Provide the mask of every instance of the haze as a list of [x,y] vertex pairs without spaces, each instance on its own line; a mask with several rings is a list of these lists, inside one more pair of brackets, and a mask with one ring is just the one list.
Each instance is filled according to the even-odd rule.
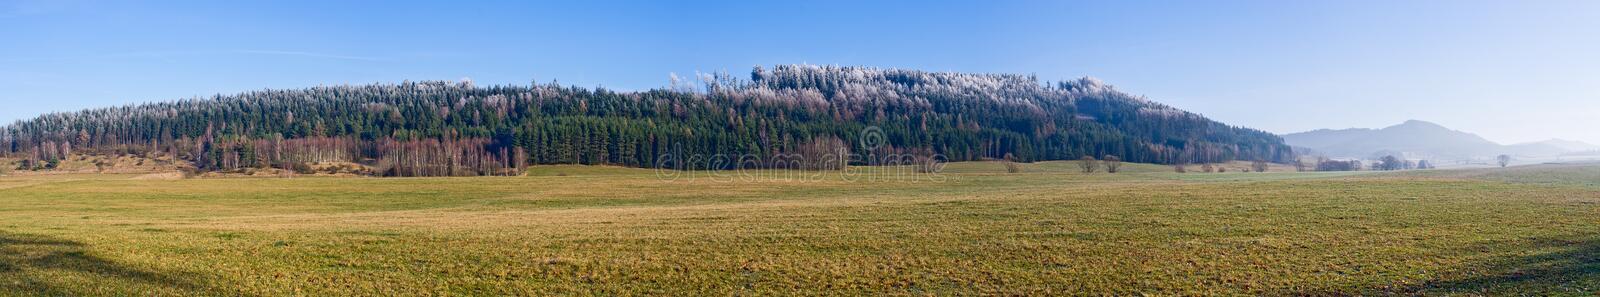
[[326,84],[472,79],[480,84],[525,84],[532,80],[639,90],[666,85],[668,74],[718,71],[745,72],[750,66],[795,63],[857,65],[955,71],[1035,73],[1048,81],[1094,76],[1136,94],[1232,124],[1285,133],[1323,128],[1382,127],[1413,119],[1427,120],[1504,143],[1560,138],[1600,143],[1600,99],[1600,1],[1479,2],[1475,1],[1335,1],[1321,2],[1285,1],[1088,3],[983,1],[966,3],[815,1],[792,3],[703,2],[693,3],[623,2],[458,4],[434,2],[342,3],[275,1],[269,3],[16,1],[0,3],[0,90],[0,121],[9,122],[51,112],[272,88],[294,88]]

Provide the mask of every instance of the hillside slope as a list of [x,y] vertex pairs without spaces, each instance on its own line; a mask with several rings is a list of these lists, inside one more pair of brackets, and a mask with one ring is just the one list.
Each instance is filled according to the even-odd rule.
[[[676,83],[671,88],[632,92],[560,86],[553,84],[522,86],[476,86],[469,83],[429,82],[319,87],[296,90],[268,90],[207,98],[50,114],[0,129],[0,153],[35,159],[59,158],[74,152],[120,152],[170,155],[194,162],[201,170],[232,170],[251,167],[289,167],[302,162],[341,161],[369,163],[388,175],[474,175],[511,173],[528,164],[612,164],[640,167],[710,168],[820,166],[827,153],[848,152],[859,156],[851,163],[882,163],[884,156],[938,156],[955,161],[1012,157],[1025,161],[1076,159],[1083,156],[1117,155],[1132,163],[1217,162],[1239,159],[1285,161],[1293,154],[1277,135],[1231,126],[1124,93],[1091,78],[1049,83],[1025,75],[942,73],[907,70],[783,64],[772,69],[754,68],[748,80],[724,74],[703,76],[697,88]],[[798,156],[811,163],[782,163]],[[732,162],[748,156],[760,162]]]

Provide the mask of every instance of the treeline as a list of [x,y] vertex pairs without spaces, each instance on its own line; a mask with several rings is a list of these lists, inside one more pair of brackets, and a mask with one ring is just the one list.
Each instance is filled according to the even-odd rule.
[[[297,90],[265,90],[232,95],[49,114],[0,128],[0,154],[43,162],[75,153],[169,154],[209,171],[271,167],[288,168],[304,162],[356,162],[371,165],[385,175],[410,176],[515,174],[529,164],[609,164],[640,167],[666,166],[687,169],[726,169],[737,166],[771,166],[766,164],[664,163],[661,156],[754,156],[760,158],[826,153],[939,155],[953,161],[1012,158],[1019,161],[1074,160],[1084,156],[1117,155],[1130,162],[1163,163],[1265,160],[1288,162],[1294,154],[1277,136],[1257,130],[1233,127],[1115,90],[1091,78],[1049,83],[1025,75],[940,73],[908,70],[782,64],[772,69],[754,68],[748,80],[725,74],[703,75],[696,86],[675,82],[668,88],[634,92],[544,84],[524,86],[476,86],[468,82],[427,82],[319,87]],[[836,168],[828,163],[811,162],[808,168]],[[875,137],[882,143],[861,143],[863,137]],[[850,159],[854,163],[871,163],[872,159]]]
[[[1320,158],[1316,161],[1314,171],[1361,171],[1365,168],[1375,171],[1423,170],[1436,168],[1434,164],[1427,160],[1422,160],[1414,161],[1391,155],[1386,155],[1374,161],[1368,167],[1362,160],[1332,160],[1324,158]],[[1296,167],[1303,166],[1297,162]],[[1301,171],[1305,171],[1302,167]]]

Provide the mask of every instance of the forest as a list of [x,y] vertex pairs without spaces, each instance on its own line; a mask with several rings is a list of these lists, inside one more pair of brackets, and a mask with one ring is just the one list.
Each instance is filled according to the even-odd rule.
[[[698,75],[694,84],[675,80],[667,87],[641,91],[620,91],[542,83],[518,86],[435,81],[361,85],[323,86],[291,90],[268,90],[41,115],[0,128],[0,155],[22,159],[23,169],[42,169],[72,154],[160,155],[186,161],[199,171],[227,171],[245,168],[291,168],[317,162],[353,162],[373,167],[375,174],[387,176],[443,176],[514,175],[528,166],[546,164],[597,164],[684,169],[725,169],[776,166],[766,162],[695,163],[676,161],[689,156],[753,156],[766,161],[790,156],[817,157],[821,154],[938,156],[938,160],[963,161],[1010,158],[1023,162],[1115,155],[1128,162],[1169,164],[1221,162],[1235,160],[1286,162],[1295,156],[1278,136],[1262,131],[1229,125],[1120,91],[1092,78],[1047,82],[1030,75],[956,73],[840,66],[780,65],[768,69],[757,65],[746,78],[723,73]],[[881,143],[862,143],[863,131],[881,132]],[[851,158],[848,165],[876,165],[881,159]]]

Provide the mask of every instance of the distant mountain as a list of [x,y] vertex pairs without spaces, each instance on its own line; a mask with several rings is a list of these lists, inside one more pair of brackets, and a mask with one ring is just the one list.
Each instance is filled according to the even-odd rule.
[[1431,122],[1412,120],[1401,124],[1381,129],[1367,129],[1319,130],[1283,135],[1284,140],[1292,146],[1305,148],[1329,157],[1340,158],[1367,158],[1382,154],[1402,154],[1409,158],[1434,159],[1465,159],[1480,158],[1502,154],[1522,156],[1554,156],[1571,152],[1600,149],[1587,143],[1563,140],[1552,140],[1512,145],[1501,145],[1471,133],[1453,130]]
[[1529,156],[1555,156],[1576,151],[1565,149],[1559,146],[1548,143],[1543,142],[1535,142],[1509,145],[1505,146],[1505,151],[1509,154]]
[[1566,140],[1562,139],[1553,139],[1543,141],[1519,144],[1516,145],[1525,145],[1550,147],[1569,152],[1587,151],[1600,150],[1600,146],[1579,141]]

